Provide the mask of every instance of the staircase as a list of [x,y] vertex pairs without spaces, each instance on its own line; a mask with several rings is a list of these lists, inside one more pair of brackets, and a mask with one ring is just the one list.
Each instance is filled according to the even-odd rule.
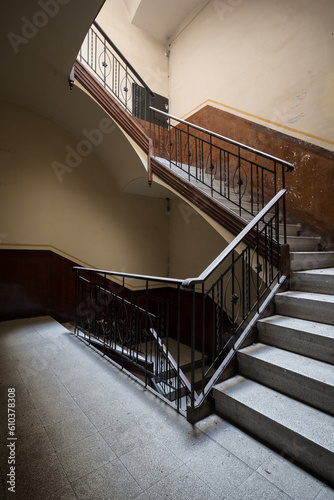
[[[258,321],[258,342],[237,352],[239,372],[237,376],[215,386],[213,390],[216,412],[225,418],[230,420],[329,482],[334,484],[334,298],[334,252],[305,252],[299,253],[293,252],[291,256],[292,273],[289,291],[275,294],[276,315]],[[319,269],[319,264],[327,267]]]
[[[216,411],[311,470],[334,485],[334,306],[334,252],[320,252],[320,237],[300,235],[300,224],[288,224],[287,228],[287,242],[291,248],[291,290],[276,294],[276,315],[258,321],[258,342],[237,352],[239,375],[213,387]],[[253,219],[255,212],[264,206],[254,207],[254,200],[248,198],[242,176],[240,153],[234,154],[227,149],[222,148],[224,158],[239,157],[237,175],[226,175],[230,180],[231,186],[225,186],[222,181],[225,174],[216,180],[214,174],[215,165],[210,132],[210,154],[199,175],[195,168],[183,163],[182,159],[198,156],[191,150],[192,142],[189,137],[184,141],[189,146],[178,164],[174,165],[165,158],[155,156],[154,160],[213,199],[214,210],[209,215],[216,210],[216,202],[222,204],[226,210],[223,217],[226,229],[226,212],[232,213],[232,232],[238,235],[246,222]],[[125,119],[119,107],[109,100],[107,104],[103,90],[85,74],[82,67],[76,62],[74,73],[81,83],[136,142],[148,156],[149,183],[152,172],[163,180],[159,167],[158,172],[151,168],[150,151],[166,156],[172,145],[170,136],[165,144],[161,133],[163,149],[158,139],[157,148],[149,142],[143,131],[135,127],[130,119]],[[156,382],[166,379],[170,386],[174,384],[169,368],[164,371],[159,370]],[[283,174],[289,164],[280,160],[283,189]],[[183,195],[194,203],[193,190]],[[186,372],[189,363],[181,361],[181,370]],[[169,396],[172,400],[177,392],[171,388]],[[128,109],[128,93],[122,105]],[[243,159],[251,169],[254,161]],[[98,75],[107,88],[106,78]],[[262,196],[259,189],[252,197]],[[279,226],[279,234],[284,235],[283,227]],[[196,151],[205,151],[205,145]],[[270,219],[273,214],[266,212]],[[237,226],[241,220],[243,226]]]
[[[317,236],[302,236],[300,224],[286,224],[287,240],[290,250],[290,265],[291,269],[290,290],[275,294],[276,314],[257,322],[258,335],[256,343],[238,351],[237,355],[239,374],[215,386],[213,392],[216,413],[238,425],[327,481],[334,484],[334,295],[334,252],[321,252],[321,238]],[[248,222],[253,219],[251,201],[244,193],[242,207],[238,207],[238,195],[229,191],[229,200],[219,194],[219,189],[224,189],[224,185],[209,177],[202,182],[195,178],[195,168],[187,165],[174,165],[162,158],[155,159],[183,179],[189,181],[201,191]],[[283,225],[278,232],[283,236]]]

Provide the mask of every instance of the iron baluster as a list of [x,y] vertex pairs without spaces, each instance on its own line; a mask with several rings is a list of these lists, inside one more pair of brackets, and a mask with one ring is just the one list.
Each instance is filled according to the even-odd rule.
[[105,40],[104,39],[103,56],[103,60],[102,64],[103,70],[103,81],[105,88],[106,86],[106,80],[107,64],[106,55],[107,57],[106,50]]
[[217,285],[217,289],[216,308],[216,350],[217,356],[219,354],[221,346],[220,343],[221,339],[220,338],[220,319],[221,321],[220,314],[220,307],[219,300],[220,302],[220,297],[219,282]]

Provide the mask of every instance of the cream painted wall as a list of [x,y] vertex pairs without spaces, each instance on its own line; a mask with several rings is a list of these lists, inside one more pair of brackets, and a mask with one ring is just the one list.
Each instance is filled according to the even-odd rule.
[[170,277],[184,279],[198,276],[224,249],[227,245],[225,239],[194,209],[182,199],[176,197],[171,200],[169,219],[170,228],[169,231],[169,244],[170,250],[169,273]]
[[168,255],[168,219],[164,200],[121,194],[107,169],[92,152],[71,172],[65,172],[61,183],[52,166],[53,160],[65,157],[66,146],[77,147],[78,140],[56,124],[30,111],[6,102],[1,102],[0,145],[0,248],[44,248],[49,246],[74,259],[94,267],[125,272],[167,275]]
[[105,4],[97,18],[97,21],[151,89],[158,94],[168,97],[168,59],[165,55],[166,47],[158,42],[143,30],[131,24],[131,17],[124,0],[108,0]]
[[170,47],[170,113],[180,117],[188,115],[206,101],[236,114],[329,149],[334,149],[334,1],[328,0],[211,0],[193,21],[182,31],[174,37]]

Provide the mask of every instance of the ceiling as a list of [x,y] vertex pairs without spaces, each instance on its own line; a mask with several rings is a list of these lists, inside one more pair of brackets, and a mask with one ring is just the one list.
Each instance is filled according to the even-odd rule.
[[208,0],[124,0],[130,15],[131,22],[136,26],[151,34],[154,38],[166,46],[172,39],[177,30],[183,23],[190,22],[195,16],[208,2]]

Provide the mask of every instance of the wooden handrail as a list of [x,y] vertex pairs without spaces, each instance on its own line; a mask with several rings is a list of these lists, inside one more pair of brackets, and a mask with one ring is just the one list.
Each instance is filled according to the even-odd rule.
[[294,169],[294,165],[286,161],[276,157],[270,155],[239,142],[216,133],[207,129],[201,127],[192,123],[176,117],[158,109],[151,106],[149,108],[153,111],[163,115],[173,120],[191,127],[199,131],[210,135],[211,136],[219,139],[247,150],[255,154],[274,161],[278,162],[288,167],[286,171],[291,171]]

